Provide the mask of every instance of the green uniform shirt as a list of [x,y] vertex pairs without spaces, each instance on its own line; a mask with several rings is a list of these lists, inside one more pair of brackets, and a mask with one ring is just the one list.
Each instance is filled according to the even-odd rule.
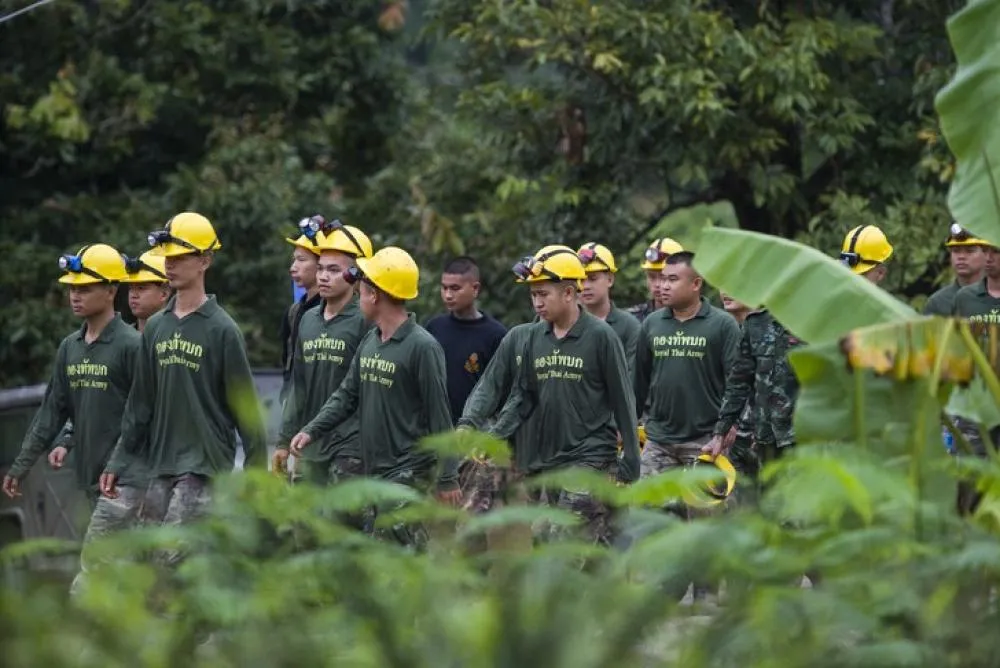
[[992,297],[989,293],[987,287],[987,279],[985,278],[978,282],[959,289],[956,294],[955,298],[954,315],[967,319],[972,322],[980,322],[988,324],[1000,324],[1000,299]]
[[539,452],[529,459],[538,462],[530,472],[580,464],[608,464],[617,459],[617,436],[615,424],[630,426],[622,429],[623,453],[618,472],[619,480],[631,482],[639,477],[639,450],[634,418],[635,406],[626,369],[625,351],[618,337],[607,323],[581,309],[579,319],[561,340],[556,338],[550,323],[541,322],[531,325],[521,353],[522,360],[513,392],[491,432],[506,439],[530,416],[534,417],[533,433],[528,435]]
[[700,310],[692,319],[682,322],[676,320],[670,308],[661,309],[648,317],[643,323],[637,350],[634,388],[637,405],[643,406],[649,398],[649,412],[645,427],[649,441],[659,444],[670,445],[688,442],[712,434],[726,388],[726,378],[738,355],[741,332],[736,320],[724,311],[712,306],[703,296]]
[[[489,364],[466,401],[462,415],[458,422],[458,426],[471,426],[481,431],[487,430],[489,420],[494,417],[503,406],[512,391],[521,361],[521,352],[529,334],[532,323],[524,323],[511,328],[501,341]],[[530,448],[531,440],[528,436],[533,430],[533,418],[529,418],[513,433],[512,440],[514,455],[514,462],[518,470],[526,471],[540,463],[531,459],[538,453],[537,448]]]
[[23,442],[21,451],[9,471],[10,476],[22,478],[64,429],[68,419],[72,420],[71,435],[65,444],[70,451],[68,463],[74,471],[81,489],[95,491],[101,474],[120,432],[122,414],[132,385],[140,339],[140,335],[116,314],[92,344],[85,341],[86,325],[61,341],[44,399]]
[[[356,300],[351,300],[334,318],[326,319],[323,302],[307,311],[302,317],[297,329],[297,339],[294,345],[291,384],[283,409],[282,424],[279,437],[279,447],[286,448],[290,440],[311,418],[315,416],[345,378],[355,354],[370,326],[361,313]],[[312,444],[302,452],[306,461],[328,461],[337,456],[360,457],[359,432],[359,421],[355,412],[319,442]]]
[[738,355],[729,372],[722,404],[714,431],[715,435],[724,435],[739,420],[749,402],[752,413],[752,434],[758,444],[776,444],[779,448],[795,444],[792,424],[794,405],[798,390],[798,383],[788,360],[788,353],[803,343],[775,320],[768,310],[751,312],[743,324]]
[[956,280],[955,282],[941,288],[932,294],[928,299],[923,310],[923,315],[935,315],[949,317],[953,314],[956,296],[961,287]]
[[144,457],[154,476],[176,476],[188,473],[210,476],[234,470],[236,451],[235,429],[239,430],[245,454],[245,468],[266,465],[266,432],[242,334],[233,319],[218,304],[214,295],[209,295],[207,301],[195,311],[180,319],[174,313],[176,297],[170,299],[164,309],[149,319],[144,330],[134,386],[125,409],[119,445],[108,471],[120,474],[126,463],[124,455],[135,454]]
[[[434,453],[418,449],[418,443],[424,436],[453,430],[446,381],[445,358],[441,346],[428,332],[418,325],[411,313],[409,319],[384,343],[379,328],[373,327],[362,341],[343,382],[302,431],[314,439],[324,438],[357,411],[361,426],[360,439],[361,453],[366,473],[391,479],[412,473],[415,478],[425,478],[437,462]],[[445,461],[438,483],[441,488],[453,488],[457,483],[457,462]]]
[[626,358],[628,377],[631,378],[634,368],[636,347],[641,329],[641,323],[636,317],[627,311],[616,307],[612,301],[611,310],[605,320],[619,338],[623,346]]

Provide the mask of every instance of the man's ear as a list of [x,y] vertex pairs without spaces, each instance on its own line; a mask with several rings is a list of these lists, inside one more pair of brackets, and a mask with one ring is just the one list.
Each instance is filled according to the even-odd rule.
[[694,277],[692,283],[696,290],[700,290],[704,287],[704,279],[700,275]]
[[478,281],[476,281],[472,283],[472,289],[475,297],[478,297],[480,293],[481,287],[481,283]]
[[207,270],[212,264],[214,257],[213,253],[206,253],[201,256],[202,260],[203,270]]

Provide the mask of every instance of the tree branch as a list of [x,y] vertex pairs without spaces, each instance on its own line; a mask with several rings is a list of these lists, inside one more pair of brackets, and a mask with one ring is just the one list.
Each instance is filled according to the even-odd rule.
[[672,202],[663,209],[648,220],[641,230],[630,238],[625,248],[630,249],[638,243],[652,231],[662,220],[665,217],[676,210],[686,208],[699,204],[710,204],[714,202],[718,199],[717,194],[714,188],[709,188],[698,195],[678,202]]

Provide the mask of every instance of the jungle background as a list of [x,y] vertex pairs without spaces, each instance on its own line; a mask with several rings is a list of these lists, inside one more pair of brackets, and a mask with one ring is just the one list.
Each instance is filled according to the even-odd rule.
[[[946,193],[955,165],[938,131],[932,100],[954,69],[944,21],[963,4],[946,0],[818,1],[644,0],[501,2],[494,0],[273,0],[172,1],[92,0],[52,3],[0,25],[0,318],[0,387],[43,381],[58,340],[75,325],[56,282],[58,254],[101,239],[135,255],[146,249],[145,236],[179,210],[196,209],[215,221],[223,244],[208,283],[244,329],[254,365],[276,366],[279,356],[278,324],[292,296],[286,271],[295,221],[317,212],[364,228],[379,246],[394,243],[410,250],[422,266],[422,292],[413,309],[424,319],[441,309],[436,286],[442,264],[453,254],[470,253],[485,267],[483,308],[509,325],[528,319],[527,299],[509,284],[508,266],[544,243],[598,240],[610,245],[625,266],[615,290],[620,305],[645,298],[638,262],[647,241],[664,231],[692,248],[705,222],[781,235],[835,254],[846,230],[861,223],[881,224],[896,248],[887,289],[918,305],[945,277]],[[3,14],[24,5],[2,0]]]

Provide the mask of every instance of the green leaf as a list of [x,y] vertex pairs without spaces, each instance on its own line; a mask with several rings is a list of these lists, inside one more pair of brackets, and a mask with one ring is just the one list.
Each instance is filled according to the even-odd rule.
[[898,322],[919,317],[913,309],[817,250],[789,240],[748,231],[717,228],[708,228],[703,232],[695,262],[696,268],[713,285],[744,303],[766,306],[781,323],[798,336],[812,343],[837,340],[855,328],[884,323]]
[[957,161],[957,170],[949,191],[948,206],[957,222],[978,236],[1000,245],[1000,196],[997,191],[1000,180],[1000,44],[995,29],[1000,23],[1000,0],[972,0],[948,21],[948,34],[956,56],[958,66],[952,80],[940,91],[935,100],[943,134]]
[[545,522],[560,526],[573,526],[580,522],[579,517],[565,510],[543,506],[510,506],[492,510],[487,513],[476,516],[465,524],[459,533],[460,538],[483,534],[494,529],[519,525],[531,525],[536,523]]

